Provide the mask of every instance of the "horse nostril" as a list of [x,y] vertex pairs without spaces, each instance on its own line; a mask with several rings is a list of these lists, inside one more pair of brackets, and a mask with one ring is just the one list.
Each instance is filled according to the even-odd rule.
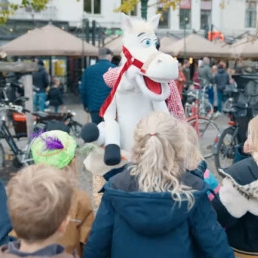
[[161,63],[163,61],[161,59],[157,59],[157,63]]

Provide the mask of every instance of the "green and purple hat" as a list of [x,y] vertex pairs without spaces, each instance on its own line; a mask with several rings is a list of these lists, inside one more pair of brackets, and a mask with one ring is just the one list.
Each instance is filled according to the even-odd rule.
[[31,148],[32,155],[33,159],[36,164],[42,163],[54,166],[60,169],[68,165],[74,157],[77,145],[75,140],[67,133],[63,131],[57,130],[45,132],[36,137],[33,141]]

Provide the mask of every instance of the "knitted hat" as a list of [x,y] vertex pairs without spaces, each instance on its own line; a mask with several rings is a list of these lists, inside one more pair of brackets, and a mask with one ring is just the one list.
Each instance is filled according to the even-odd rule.
[[34,140],[31,147],[32,156],[35,163],[42,163],[51,165],[56,167],[60,169],[68,165],[75,156],[76,144],[75,140],[65,132],[58,130],[53,130],[41,134],[37,137]]

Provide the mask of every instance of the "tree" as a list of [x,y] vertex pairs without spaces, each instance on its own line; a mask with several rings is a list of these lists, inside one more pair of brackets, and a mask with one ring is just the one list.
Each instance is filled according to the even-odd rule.
[[46,8],[49,1],[50,0],[22,0],[22,2],[21,4],[17,4],[9,3],[9,1],[7,1],[4,3],[0,4],[0,24],[2,24],[6,22],[10,16],[14,14],[15,12],[16,11],[21,8],[30,8],[35,11],[38,12],[43,10]]
[[[117,12],[121,12],[128,13],[134,10],[135,6],[139,4],[141,1],[141,16],[146,19],[147,15],[147,8],[152,6],[150,5],[148,5],[148,0],[122,0],[122,4],[117,8],[113,11]],[[179,3],[183,0],[157,0],[155,4],[151,4],[153,5],[162,6],[162,8],[161,13],[166,11],[170,8],[172,8],[174,10],[181,4]],[[220,0],[220,8],[223,9],[224,9],[226,5],[226,1],[224,0]],[[216,1],[218,0],[214,0]]]
[[162,6],[162,12],[167,10],[171,7],[172,9],[176,9],[180,3],[182,1],[180,0],[157,0],[156,4],[148,5],[148,0],[123,0],[121,5],[113,11],[118,12],[122,12],[127,13],[134,10],[135,6],[139,4],[141,1],[141,16],[146,19],[147,13],[147,8],[153,6],[153,5]]

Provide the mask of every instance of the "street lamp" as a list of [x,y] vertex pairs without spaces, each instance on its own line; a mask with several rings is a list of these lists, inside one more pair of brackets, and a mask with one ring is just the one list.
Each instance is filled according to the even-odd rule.
[[184,17],[184,59],[186,59],[186,26],[188,19],[188,17]]

